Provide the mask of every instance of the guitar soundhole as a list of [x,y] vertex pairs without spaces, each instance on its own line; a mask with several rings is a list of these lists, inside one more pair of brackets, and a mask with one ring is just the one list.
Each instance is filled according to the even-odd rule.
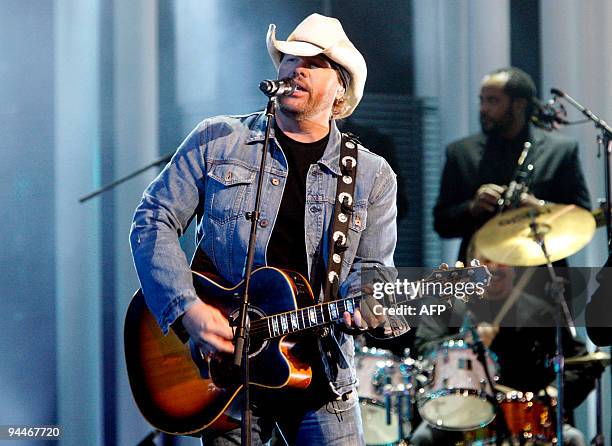
[[[227,354],[219,354],[213,356],[209,364],[211,376],[215,385],[221,388],[230,388],[241,382],[240,377],[239,370],[233,366],[233,355]],[[253,358],[263,350],[267,344],[264,333],[262,333],[252,330],[250,338],[249,358]],[[251,324],[256,320],[260,319],[266,315],[258,308],[251,308],[249,313]],[[229,315],[230,321],[238,317],[238,309]]]
[[[252,329],[250,334],[249,357],[251,358],[255,356],[263,350],[267,344],[265,337],[266,333],[259,331],[253,327],[253,322],[260,319],[266,315],[259,309],[255,307],[251,307],[249,311],[249,316],[251,324]],[[231,319],[238,318],[238,309],[229,315]]]

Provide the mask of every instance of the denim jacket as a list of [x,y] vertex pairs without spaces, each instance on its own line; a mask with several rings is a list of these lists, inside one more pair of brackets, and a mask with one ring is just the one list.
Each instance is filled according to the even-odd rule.
[[[165,334],[171,325],[198,298],[193,287],[190,267],[178,241],[192,220],[196,216],[198,246],[214,264],[223,278],[234,284],[241,281],[245,268],[250,222],[245,217],[245,213],[254,209],[254,201],[265,130],[265,116],[262,112],[247,115],[215,117],[202,121],[185,140],[157,178],[148,186],[135,213],[130,236],[131,247],[137,272],[147,303]],[[393,266],[393,255],[396,243],[396,176],[383,158],[359,146],[354,208],[349,227],[348,249],[345,253],[340,278],[340,296],[347,297],[357,295],[361,290],[360,268],[371,266]],[[322,158],[309,168],[306,187],[306,203],[304,227],[308,269],[310,283],[317,283],[327,267],[328,232],[334,208],[337,178],[340,174],[339,163],[340,132],[332,120],[330,137]],[[266,249],[276,220],[287,175],[287,161],[272,131],[271,142],[263,186],[260,223],[254,261],[255,266],[266,265]],[[318,343],[325,371],[333,392],[338,395],[351,391],[356,381],[353,338],[332,326],[331,333]]]

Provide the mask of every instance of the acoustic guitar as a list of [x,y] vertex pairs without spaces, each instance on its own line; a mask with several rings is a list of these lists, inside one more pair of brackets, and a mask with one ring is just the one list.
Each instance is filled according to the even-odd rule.
[[[239,411],[232,411],[232,403],[236,401],[242,387],[232,365],[232,355],[206,355],[188,338],[171,331],[164,336],[151,312],[147,308],[142,291],[138,290],[131,301],[126,315],[124,337],[127,368],[132,392],[139,409],[147,421],[157,429],[174,435],[200,435],[206,431],[224,432],[239,426]],[[317,304],[308,281],[299,273],[266,266],[255,270],[251,278],[250,297],[250,384],[262,390],[274,392],[287,387],[301,389],[308,387],[312,378],[311,366],[299,356],[300,349],[313,347],[302,343],[312,342],[312,338],[304,334],[341,320],[345,311],[352,313],[358,307],[360,298],[347,298]],[[193,281],[197,294],[204,302],[217,308],[231,321],[237,317],[242,295],[243,282],[227,288],[215,275],[193,271]],[[436,270],[426,279],[419,281],[424,284],[470,282],[488,285],[490,275],[486,266],[475,265],[463,268],[448,268]],[[403,301],[397,300],[397,305],[428,296],[423,290],[437,288],[429,286]],[[453,296],[436,294],[431,296],[448,300]]]

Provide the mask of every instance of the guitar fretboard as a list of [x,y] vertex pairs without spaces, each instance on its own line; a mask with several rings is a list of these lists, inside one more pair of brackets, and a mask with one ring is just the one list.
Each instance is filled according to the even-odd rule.
[[354,313],[360,299],[356,298],[349,298],[333,301],[273,315],[256,320],[251,323],[251,333],[264,334],[265,339],[270,339],[305,330],[322,326],[342,319],[344,312]]
[[[293,333],[318,327],[341,320],[345,311],[353,314],[359,303],[361,296],[346,298],[263,317],[251,322],[251,334],[270,339],[279,337]],[[478,266],[477,267],[438,271],[434,272],[430,277],[421,281],[424,284],[428,283],[441,284],[446,280],[457,281],[466,277],[473,281],[480,281],[488,284],[490,275],[486,267]],[[444,299],[452,298],[452,295],[439,292],[432,293],[427,289],[419,288],[414,294],[398,296],[392,306],[400,305],[427,297],[434,297]],[[479,271],[482,273],[480,279],[475,273]]]

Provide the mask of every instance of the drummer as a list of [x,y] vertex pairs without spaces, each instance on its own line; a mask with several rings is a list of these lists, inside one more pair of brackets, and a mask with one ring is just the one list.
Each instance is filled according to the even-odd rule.
[[[516,268],[493,263],[481,258],[482,262],[487,265],[492,275],[491,282],[487,290],[487,295],[483,300],[473,299],[467,304],[457,299],[447,317],[430,317],[422,319],[416,331],[415,347],[418,353],[426,357],[438,349],[442,340],[454,335],[471,343],[471,332],[465,322],[468,311],[478,334],[484,345],[497,356],[499,367],[499,384],[525,392],[530,391],[536,394],[554,381],[554,372],[549,363],[555,353],[555,333],[552,309],[543,300],[523,292],[511,293],[516,283]],[[583,368],[579,374],[571,370],[565,371],[565,408],[567,414],[581,403],[594,387],[595,380],[602,370],[600,366],[591,365]],[[413,445],[451,444],[461,438],[460,434],[433,428],[423,422],[416,430],[412,438]],[[563,349],[566,357],[583,355],[587,353],[584,343],[573,337],[568,329],[563,331]],[[568,425],[564,427],[564,444],[569,445],[584,445],[584,438],[580,431]],[[519,297],[506,313],[499,314],[512,293]]]
[[533,168],[526,177],[530,189],[516,200],[523,205],[538,205],[547,202],[577,205],[590,210],[591,203],[580,163],[577,142],[558,133],[545,131],[531,124],[534,113],[539,107],[536,97],[536,87],[531,77],[519,68],[510,67],[496,70],[483,77],[480,93],[480,118],[481,132],[452,143],[448,146],[438,199],[434,211],[434,228],[442,238],[462,237],[462,242],[458,258],[465,262],[467,246],[474,232],[498,211],[497,201],[505,194],[508,185],[515,177],[519,157],[527,141],[531,144],[525,166],[532,164]]

